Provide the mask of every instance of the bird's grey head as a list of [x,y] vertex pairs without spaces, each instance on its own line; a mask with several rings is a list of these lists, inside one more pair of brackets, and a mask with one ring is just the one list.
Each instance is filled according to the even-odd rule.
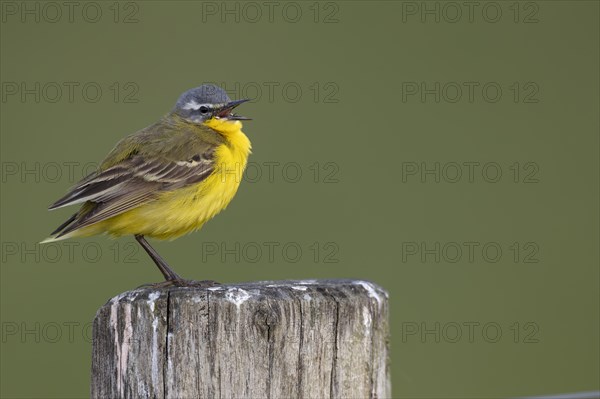
[[202,123],[207,120],[213,118],[217,118],[233,120],[248,120],[248,118],[233,114],[231,111],[240,104],[247,101],[247,99],[232,101],[223,89],[213,84],[205,84],[189,90],[183,93],[178,99],[173,112],[190,121],[196,123]]

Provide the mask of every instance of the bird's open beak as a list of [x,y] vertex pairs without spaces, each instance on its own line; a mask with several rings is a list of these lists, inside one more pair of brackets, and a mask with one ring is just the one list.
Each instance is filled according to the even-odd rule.
[[232,101],[223,105],[219,111],[217,117],[230,120],[251,120],[251,118],[246,117],[234,114],[234,113],[230,112],[239,105],[250,100],[251,99],[242,99],[240,100]]

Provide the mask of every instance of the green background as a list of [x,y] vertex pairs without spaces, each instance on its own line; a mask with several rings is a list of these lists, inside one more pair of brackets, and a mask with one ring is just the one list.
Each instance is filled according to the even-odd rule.
[[[254,23],[255,12],[236,2],[142,1],[120,5],[116,24],[113,2],[97,2],[103,15],[96,24],[82,18],[82,1],[69,22],[64,7],[62,19],[53,24],[54,11],[40,9],[41,22],[4,12],[1,28],[1,102],[2,212],[1,316],[2,320],[1,397],[84,397],[88,395],[91,346],[84,334],[97,309],[115,294],[161,278],[156,269],[127,237],[114,242],[104,237],[75,240],[71,258],[64,242],[46,250],[35,244],[71,214],[67,209],[47,213],[46,208],[72,185],[65,162],[74,162],[75,178],[81,177],[82,164],[99,161],[121,137],[150,124],[170,109],[181,92],[207,81],[225,84],[234,99],[263,90],[255,101],[240,108],[240,114],[254,117],[244,128],[254,146],[251,162],[263,175],[244,182],[229,208],[198,232],[172,242],[153,242],[161,254],[185,277],[226,282],[275,279],[356,278],[372,280],[389,291],[391,312],[391,366],[394,397],[412,398],[480,397],[487,398],[599,390],[598,121],[599,97],[599,9],[597,1],[496,2],[503,14],[495,24],[482,17],[483,1],[469,22],[465,7],[461,18],[453,23],[454,9],[440,8],[440,22],[433,16],[405,13],[412,7],[443,7],[436,2],[344,1],[319,4],[315,23],[315,2],[296,2],[286,9],[290,20],[298,7],[303,14],[295,24],[282,17],[283,3]],[[453,184],[452,162],[497,163],[503,174],[496,184],[484,180],[479,165],[471,183],[465,174]],[[401,175],[407,166],[448,167],[438,183],[431,175]],[[440,98],[408,94],[411,83],[441,86]],[[71,102],[66,92],[54,103],[51,82],[78,82]],[[96,103],[82,97],[81,86],[94,81],[104,90]],[[481,87],[490,81],[502,88],[502,97],[494,103],[482,95]],[[8,94],[23,82],[30,88],[40,82],[40,98]],[[434,249],[437,241],[445,249],[437,263],[434,255],[406,253],[407,247]],[[495,263],[481,254],[486,242],[501,247],[503,256]],[[203,244],[234,249],[237,242],[240,255],[208,255]],[[206,7],[239,7],[239,17],[206,14]],[[455,102],[453,88],[477,81],[472,102],[465,93]],[[403,335],[410,326],[431,329],[440,325],[440,342],[431,334]],[[468,242],[479,243],[471,262],[465,253],[454,263],[456,244],[465,250]],[[483,325],[501,326],[501,336],[494,343],[495,329],[482,334]],[[471,341],[464,323],[480,323]],[[267,255],[268,242],[278,243],[271,260]],[[273,179],[268,180],[268,162],[275,162]],[[122,96],[137,88],[132,104]],[[108,87],[119,82],[119,99]],[[457,323],[464,334],[453,343]],[[303,252],[296,262],[293,249],[299,246]],[[122,23],[127,14],[138,22]],[[256,246],[265,249],[257,261]],[[296,86],[303,92],[294,103]],[[270,99],[267,84],[276,87]],[[514,179],[515,161],[521,173]],[[294,181],[298,167],[303,175]]]

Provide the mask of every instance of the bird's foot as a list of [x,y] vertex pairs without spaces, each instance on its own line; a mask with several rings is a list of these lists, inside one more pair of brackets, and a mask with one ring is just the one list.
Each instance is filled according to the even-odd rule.
[[222,284],[212,280],[202,280],[202,281],[182,279],[179,279],[175,279],[167,280],[157,283],[151,283],[142,285],[137,288],[147,288],[158,289],[170,287],[183,287],[204,288],[208,288],[218,286]]
[[204,288],[208,288],[218,286],[222,284],[212,280],[202,280],[200,281],[196,280],[178,279],[176,280],[172,280],[174,285],[180,287],[189,287]]

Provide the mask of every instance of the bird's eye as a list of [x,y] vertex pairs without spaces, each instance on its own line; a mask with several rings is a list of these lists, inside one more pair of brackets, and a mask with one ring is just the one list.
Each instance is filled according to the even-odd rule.
[[205,114],[209,112],[209,108],[206,106],[201,106],[199,109],[199,110],[201,114]]

